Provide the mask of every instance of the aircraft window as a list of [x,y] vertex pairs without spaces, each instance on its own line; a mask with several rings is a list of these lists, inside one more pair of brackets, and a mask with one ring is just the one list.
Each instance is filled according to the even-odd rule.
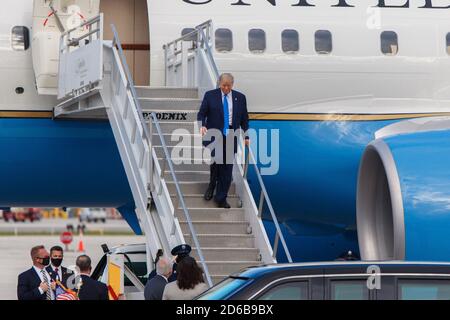
[[446,44],[447,52],[450,56],[450,33],[448,33],[446,37]]
[[337,281],[331,281],[331,300],[369,300],[369,292],[366,281],[362,280],[341,280]]
[[288,53],[295,53],[299,51],[299,35],[297,31],[295,30],[284,30],[282,33],[282,48],[283,52]]
[[[193,28],[184,28],[181,33],[182,36],[184,36],[196,30]],[[190,36],[185,40],[188,41],[195,41],[197,40],[197,36],[198,35],[194,34]]]
[[450,281],[446,280],[398,280],[398,300],[450,300]]
[[326,30],[318,30],[315,34],[315,48],[317,53],[322,54],[328,54],[332,52],[332,35],[330,31]]
[[385,31],[381,33],[381,50],[383,54],[388,55],[396,55],[398,52],[398,37],[396,33],[392,31]]
[[24,26],[14,26],[12,30],[12,49],[18,51],[24,51],[28,49],[30,45],[29,32],[28,28]]
[[223,29],[217,29],[215,33],[215,40],[216,50],[219,52],[227,52],[232,51],[233,47],[233,41],[232,34],[231,30],[221,28]]
[[261,53],[265,51],[266,47],[266,35],[264,30],[260,29],[251,29],[249,32],[249,50],[253,53]]
[[259,300],[308,300],[308,282],[304,281],[302,282],[295,282],[285,283],[271,288],[261,296],[256,299]]

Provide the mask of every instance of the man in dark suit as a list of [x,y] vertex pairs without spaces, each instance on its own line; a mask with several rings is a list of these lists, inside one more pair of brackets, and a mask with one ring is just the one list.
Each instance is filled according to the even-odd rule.
[[80,288],[78,291],[78,296],[80,300],[109,300],[108,292],[108,288],[104,283],[94,280],[90,276],[92,270],[90,257],[86,255],[80,255],[76,261],[76,266],[80,269],[81,283]]
[[167,258],[161,257],[156,265],[156,275],[150,280],[146,283],[144,294],[145,300],[162,300],[163,293],[166,285],[169,281],[168,280],[172,273],[172,264]]
[[50,258],[48,253],[44,246],[40,246],[36,246],[31,249],[31,256],[33,263],[33,267],[30,269],[20,274],[18,278],[17,294],[19,300],[55,300],[53,289],[56,284],[51,280],[50,276],[46,270],[46,266],[49,264]]
[[69,277],[73,275],[72,271],[62,266],[63,258],[64,258],[63,251],[62,247],[58,246],[55,246],[50,249],[50,265],[47,266],[46,269],[50,276],[53,281],[60,281],[63,286],[68,287],[67,283],[69,278]]
[[[232,179],[233,163],[233,159],[237,149],[237,140],[234,136],[234,132],[239,129],[247,132],[249,125],[249,120],[247,108],[247,103],[245,95],[237,91],[233,90],[234,78],[231,74],[225,73],[220,76],[219,81],[220,88],[206,92],[196,119],[201,123],[201,135],[205,136],[210,129],[214,129],[221,134],[222,146],[221,155],[218,156],[217,149],[212,151],[212,156],[214,161],[210,168],[210,182],[204,196],[205,200],[211,200],[216,189],[215,200],[219,207],[226,208],[231,208],[226,200]],[[247,135],[245,141],[247,145],[250,143]],[[211,143],[215,140],[211,138]]]

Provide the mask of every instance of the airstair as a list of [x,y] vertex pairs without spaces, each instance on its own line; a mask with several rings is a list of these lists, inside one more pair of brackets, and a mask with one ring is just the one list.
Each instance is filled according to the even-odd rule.
[[[132,192],[136,208],[136,214],[146,238],[148,271],[153,268],[153,260],[160,248],[167,256],[175,245],[186,243],[193,246],[193,254],[203,266],[208,284],[212,284],[245,267],[267,263],[275,263],[278,247],[280,242],[289,261],[292,261],[262,179],[251,150],[241,147],[236,157],[229,199],[232,209],[217,208],[213,201],[207,202],[203,198],[209,179],[209,166],[205,161],[196,115],[204,92],[216,88],[218,73],[210,48],[212,24],[211,20],[198,26],[195,31],[166,45],[166,75],[167,87],[135,87],[123,53],[118,35],[113,25],[114,41],[103,41],[103,16],[99,15],[81,25],[86,31],[82,36],[72,34],[79,28],[68,31],[61,35],[58,96],[61,103],[54,108],[54,118],[108,119],[110,123]],[[254,167],[261,189],[258,206],[254,200],[246,179],[248,167]],[[278,228],[274,243],[270,243],[261,218],[265,206]],[[180,141],[189,141],[190,146],[179,148]],[[193,35],[197,40],[189,42]]]

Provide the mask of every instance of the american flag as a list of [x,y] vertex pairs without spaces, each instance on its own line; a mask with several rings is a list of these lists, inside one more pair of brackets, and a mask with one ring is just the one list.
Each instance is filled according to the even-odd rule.
[[78,300],[75,294],[72,292],[68,290],[66,291],[61,285],[57,284],[55,291],[56,300],[62,301],[63,300]]
[[56,298],[56,300],[62,301],[63,300],[77,300],[74,296],[73,294],[69,293],[61,293],[63,294],[59,294]]

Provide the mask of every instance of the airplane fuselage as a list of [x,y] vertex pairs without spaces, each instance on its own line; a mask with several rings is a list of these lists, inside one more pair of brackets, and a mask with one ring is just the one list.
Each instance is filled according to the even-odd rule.
[[[219,50],[216,41],[219,35],[213,34],[213,55],[220,71],[234,73],[237,89],[247,94],[252,127],[258,129],[280,129],[280,170],[277,175],[264,177],[271,198],[296,261],[330,260],[347,250],[358,252],[355,211],[357,174],[360,158],[367,144],[373,140],[375,132],[385,126],[404,119],[444,114],[450,110],[450,52],[447,38],[450,33],[450,2],[446,0],[437,1],[377,0],[369,1],[341,0],[319,1],[315,0],[275,1],[236,0],[230,1],[206,0],[148,0],[147,4],[150,35],[150,85],[165,86],[165,70],[163,45],[181,36],[182,31],[212,18],[214,30],[225,29],[231,36],[231,50]],[[132,196],[108,121],[52,120],[52,111],[57,102],[55,96],[37,95],[32,59],[32,47],[25,51],[14,51],[11,46],[11,31],[14,26],[32,27],[32,0],[13,0],[0,26],[0,149],[4,151],[0,161],[0,206],[43,207],[56,206],[115,207],[132,206]],[[298,32],[298,50],[283,51],[283,34],[286,30]],[[251,50],[249,35],[255,29],[264,36],[264,45],[261,50]],[[382,32],[395,32],[398,41],[390,43],[388,54],[382,52]],[[329,32],[330,51],[318,50],[319,31]],[[271,231],[271,221],[267,218],[266,226]]]

